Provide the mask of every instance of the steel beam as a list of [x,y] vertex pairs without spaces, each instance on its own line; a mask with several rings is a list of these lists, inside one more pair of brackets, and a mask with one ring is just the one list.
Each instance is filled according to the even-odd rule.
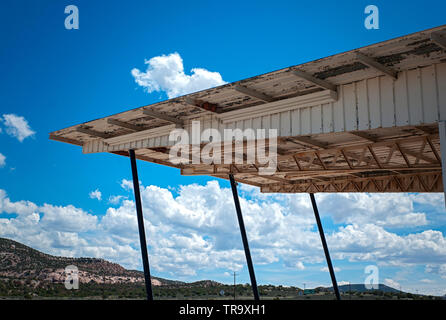
[[90,135],[90,136],[97,137],[105,139],[110,138],[110,135],[103,132],[101,132],[83,127],[77,127],[76,130],[78,132]]
[[372,58],[365,55],[357,51],[356,56],[357,60],[361,63],[369,67],[385,74],[391,77],[392,79],[397,80],[398,75],[397,71],[394,70],[378,62]]
[[[382,175],[380,176],[372,175],[368,177],[350,177],[346,176],[336,179],[327,178],[327,181],[311,181],[315,176],[309,176],[306,180],[296,181],[292,184],[284,184],[280,183],[270,184],[261,184],[261,193],[300,193],[323,192],[378,192],[382,193],[387,192],[443,192],[442,174],[439,168],[434,171],[428,172],[410,173],[406,174],[400,173],[389,175]],[[251,183],[248,176],[245,180],[247,184]],[[320,178],[324,176],[317,176]]]
[[141,249],[143,266],[144,271],[145,283],[147,296],[147,300],[152,301],[153,297],[149,264],[147,246],[145,232],[143,216],[141,199],[139,186],[139,182],[136,161],[135,152],[132,148],[129,152],[129,156],[131,161],[131,165],[134,191],[136,208],[140,240]]
[[301,70],[296,69],[292,69],[292,74],[309,82],[321,88],[331,90],[336,92],[337,90],[337,86],[327,81],[317,78],[312,75],[305,72]]
[[446,50],[446,36],[445,34],[437,33],[439,32],[435,32],[431,34],[431,41],[432,41],[439,46],[444,50]]
[[178,127],[182,127],[185,125],[184,124],[183,120],[179,119],[178,118],[169,116],[165,114],[161,113],[148,109],[143,109],[143,114],[146,115],[151,116],[149,117],[160,119],[165,121],[170,122],[174,124]]
[[252,286],[255,301],[259,301],[259,295],[255,275],[247,237],[244,223],[242,215],[241,208],[238,195],[236,183],[232,174],[230,174],[229,177],[232,191],[235,205],[239,224],[246,258]]
[[238,85],[237,85],[233,88],[237,91],[244,94],[257,99],[261,100],[265,102],[272,102],[276,100],[276,99],[270,96],[258,91],[244,86]]
[[333,287],[337,300],[341,300],[341,299],[335,275],[330,256],[323,229],[318,210],[314,195],[313,193],[310,193],[310,197],[312,204],[316,220],[324,251],[330,275],[332,281]]
[[107,123],[110,124],[124,128],[129,129],[133,131],[141,131],[146,129],[142,126],[139,126],[126,122],[116,119],[110,118],[108,120],[107,118]]
[[445,207],[446,205],[446,121],[444,120],[440,120],[439,123],[439,127],[440,145],[441,157],[442,169],[443,189],[445,200]]
[[222,113],[222,109],[221,106],[215,105],[217,104],[210,103],[206,101],[200,101],[193,99],[195,98],[188,97],[186,96],[184,100],[186,104],[196,107],[197,107],[210,112],[220,114],[218,113]]
[[68,138],[62,136],[58,136],[50,133],[49,138],[49,139],[62,142],[68,143],[79,146],[83,146],[83,143],[80,141]]

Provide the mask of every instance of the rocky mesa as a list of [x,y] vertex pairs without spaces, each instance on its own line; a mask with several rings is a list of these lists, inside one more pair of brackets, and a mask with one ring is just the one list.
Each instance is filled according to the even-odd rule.
[[[21,281],[31,281],[38,283],[41,281],[57,283],[63,282],[66,278],[65,267],[72,265],[78,268],[79,283],[136,283],[144,281],[144,274],[140,271],[132,270],[128,270],[118,264],[107,261],[103,259],[91,258],[77,258],[59,257],[46,254],[15,241],[8,239],[0,238],[0,277],[7,278],[17,279]],[[170,285],[176,282],[160,278],[152,277],[152,285],[157,286]]]

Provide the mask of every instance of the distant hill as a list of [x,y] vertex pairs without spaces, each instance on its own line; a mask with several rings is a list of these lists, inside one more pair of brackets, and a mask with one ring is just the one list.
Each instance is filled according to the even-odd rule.
[[[364,284],[352,284],[348,285],[342,285],[338,286],[340,292],[344,293],[353,292],[358,292],[362,293],[366,292],[377,291],[393,293],[398,293],[402,292],[398,290],[383,284],[379,284],[379,288],[377,289],[367,289]],[[328,287],[330,288],[325,288],[326,290],[331,292],[333,291],[333,287]]]
[[[142,271],[128,270],[119,265],[102,259],[90,258],[71,258],[49,255],[12,240],[0,238],[0,299],[109,299],[145,299],[144,276]],[[169,280],[157,277],[152,277],[153,290],[155,299],[232,299],[234,292],[239,299],[252,299],[252,290],[250,284],[240,284],[236,285],[219,283],[211,280],[203,280],[190,283]],[[259,285],[259,292],[263,299],[334,299],[333,289],[324,287],[316,288],[312,294],[302,295],[302,290],[297,287],[266,285]],[[365,289],[364,284],[340,285],[341,292],[368,292],[372,294],[360,295],[351,295],[352,299],[394,299],[393,295],[384,295],[379,292]],[[66,277],[65,267],[69,265],[76,265],[79,271],[80,290],[67,290],[63,284]],[[414,298],[400,295],[398,290],[381,284],[379,290],[397,294],[398,298]],[[417,299],[434,299],[427,296],[418,296]]]
[[[143,272],[135,270],[128,270],[118,264],[107,261],[103,259],[91,258],[73,258],[53,256],[46,254],[10,239],[0,238],[0,278],[18,279],[21,281],[31,280],[55,283],[62,283],[65,279],[65,267],[69,265],[76,265],[79,271],[79,279],[80,283],[112,284],[119,283],[141,283],[145,280]],[[152,286],[157,287],[206,288],[215,288],[223,284],[210,280],[205,280],[188,283],[179,281],[175,281],[152,276]],[[361,293],[375,291],[366,289],[364,284],[352,284],[350,285],[340,285],[339,289],[342,293],[355,292]],[[400,293],[399,290],[380,283],[378,291],[389,293]],[[333,292],[333,287],[317,287],[315,291],[326,292]]]
[[[79,269],[79,282],[84,283],[136,283],[145,281],[143,272],[134,270],[128,270],[118,264],[107,261],[103,259],[89,258],[77,258],[59,257],[46,254],[15,241],[8,239],[0,238],[0,277],[4,277],[24,280],[29,279],[40,281],[61,282],[65,281],[65,266],[74,265]],[[180,286],[185,284],[184,282],[174,281],[156,277],[152,277],[152,286],[176,285]]]

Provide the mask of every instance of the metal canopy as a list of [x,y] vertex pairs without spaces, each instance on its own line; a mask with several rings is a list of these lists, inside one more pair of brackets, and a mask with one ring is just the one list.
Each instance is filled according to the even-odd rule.
[[[235,181],[260,187],[262,192],[309,192],[336,298],[341,299],[313,192],[443,192],[442,163],[446,157],[446,54],[445,49],[446,27],[442,26],[333,56],[173,99],[138,108],[50,133],[50,139],[82,146],[84,153],[107,152],[130,157],[132,170],[141,248],[148,300],[153,300],[146,240],[136,164],[136,159],[179,168],[183,175],[208,175],[230,180],[255,301],[259,299],[256,279]],[[229,129],[276,129],[278,133],[276,172],[271,175],[262,175],[258,163],[221,164],[217,161],[209,164],[176,164],[169,161],[169,152],[174,143],[167,138],[174,128],[184,128],[192,135],[192,121],[201,125],[199,133],[206,129],[215,129],[219,132]],[[235,161],[238,155],[244,160],[255,145],[248,141],[256,138],[247,136],[244,142],[235,146],[235,155],[230,155]],[[233,140],[223,141],[223,145],[231,145],[232,152]],[[264,147],[269,148],[271,141],[266,139]]]
[[[183,175],[208,175],[226,179],[232,173],[236,181],[259,187],[265,192],[443,192],[440,141],[437,121],[446,119],[446,51],[441,45],[446,33],[446,25],[336,55],[153,104],[77,125],[50,133],[50,139],[82,146],[84,153],[108,152],[128,156],[128,149],[134,149],[138,159],[178,168]],[[169,161],[169,151],[173,144],[168,138],[170,131],[179,126],[190,131],[192,121],[199,121],[202,129],[213,128],[221,131],[228,128],[278,129],[277,172],[269,176],[259,174],[259,166],[248,164],[229,165],[221,164],[174,164]],[[242,147],[244,154],[249,150],[246,144]]]

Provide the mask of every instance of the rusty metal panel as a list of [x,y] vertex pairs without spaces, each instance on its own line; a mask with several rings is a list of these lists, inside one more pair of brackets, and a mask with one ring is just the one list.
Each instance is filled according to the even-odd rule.
[[310,134],[311,132],[311,112],[310,107],[308,107],[300,109],[301,115],[301,134],[303,135]]
[[409,123],[417,125],[422,123],[423,121],[422,97],[420,69],[415,69],[407,71],[408,83],[408,93],[409,115]]
[[404,126],[409,124],[409,114],[408,93],[408,89],[407,72],[403,70],[399,75],[398,79],[394,82],[395,104],[395,118],[397,126]]
[[340,86],[338,90],[339,97],[338,100],[332,103],[333,109],[334,132],[337,132],[344,131],[344,118],[345,114],[344,112],[343,97],[344,99],[343,90],[343,86]]
[[382,118],[381,123],[382,121],[382,127],[390,127],[395,126],[395,117],[394,94],[394,80],[388,76],[380,77],[380,101]]
[[446,120],[446,63],[436,64],[436,86],[438,94],[439,114],[440,120]]
[[361,80],[356,83],[356,87],[358,118],[358,130],[366,130],[370,129],[369,105],[368,101],[367,90],[367,80]]
[[262,118],[260,117],[255,117],[254,119],[253,117],[252,125],[253,123],[253,128],[254,130],[261,129],[262,127]]
[[292,129],[291,134],[294,136],[299,135],[301,131],[300,130],[301,126],[300,123],[300,110],[298,109],[291,111],[291,125]]
[[438,108],[437,95],[436,80],[435,69],[434,65],[430,65],[432,66],[425,67],[420,70],[421,78],[422,93],[423,117],[423,123],[432,123],[438,120]]
[[331,103],[327,103],[322,105],[322,124],[323,130],[321,130],[325,133],[333,132],[334,128],[333,127],[333,114],[332,105]]
[[368,96],[369,105],[370,121],[370,128],[377,128],[381,127],[381,114],[380,91],[380,77],[376,77],[367,80]]
[[345,130],[348,131],[357,130],[358,115],[357,113],[356,96],[355,83],[351,83],[344,86],[342,91],[343,97],[344,110],[345,116],[344,115],[345,123]]
[[321,105],[317,105],[315,106],[310,108],[311,112],[310,117],[311,115],[311,132],[314,133],[318,134],[323,132],[322,127],[322,110]]
[[280,135],[283,136],[291,136],[291,115],[290,111],[288,111],[280,113]]

